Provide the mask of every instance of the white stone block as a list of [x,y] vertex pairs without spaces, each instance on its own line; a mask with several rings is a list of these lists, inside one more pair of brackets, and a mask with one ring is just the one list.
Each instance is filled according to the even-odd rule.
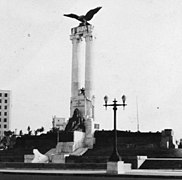
[[74,142],[76,142],[83,141],[85,137],[85,133],[83,132],[78,131],[74,131],[74,135],[73,133],[74,138]]
[[93,119],[91,118],[87,118],[85,122],[85,130],[86,128],[85,136],[88,137],[89,135],[89,137],[93,136],[94,130],[94,126]]
[[124,164],[124,163],[123,161],[119,161],[117,162],[107,162],[107,173],[110,174],[122,174],[130,170],[131,170],[131,164]]
[[124,163],[124,171],[126,172],[131,171],[131,163]]
[[147,156],[137,156],[137,168],[139,168],[144,162],[147,158]]

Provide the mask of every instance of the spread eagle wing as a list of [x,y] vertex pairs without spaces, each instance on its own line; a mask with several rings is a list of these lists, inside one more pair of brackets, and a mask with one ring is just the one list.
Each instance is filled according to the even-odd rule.
[[75,14],[64,14],[64,16],[77,19],[78,20],[79,20],[79,16]]
[[92,19],[93,17],[102,7],[98,7],[94,9],[91,9],[90,12],[89,10],[85,16],[85,20],[88,21]]

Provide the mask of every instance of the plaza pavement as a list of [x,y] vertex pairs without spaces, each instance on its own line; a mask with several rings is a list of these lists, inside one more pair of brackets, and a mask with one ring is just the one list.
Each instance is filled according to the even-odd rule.
[[44,170],[32,169],[0,169],[0,180],[59,180],[57,179],[62,180],[62,179],[67,180],[102,180],[119,180],[135,180],[133,179],[142,180],[161,180],[168,179],[173,180],[178,179],[182,179],[182,170],[133,170],[126,172],[123,174],[114,175],[112,174],[108,174],[107,175],[106,170],[60,170],[48,169]]

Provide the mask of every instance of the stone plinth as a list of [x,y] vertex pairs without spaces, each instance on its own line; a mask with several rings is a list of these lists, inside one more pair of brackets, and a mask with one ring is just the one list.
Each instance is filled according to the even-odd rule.
[[85,98],[82,94],[78,94],[80,95],[71,98],[70,108],[71,106],[70,112],[70,116],[73,116],[74,111],[76,108],[80,110],[79,111],[83,114],[81,115],[85,115],[85,111],[86,105],[85,106],[86,102]]
[[34,155],[32,154],[26,154],[28,155],[24,155],[24,163],[31,163],[34,158]]
[[110,174],[122,174],[126,172],[131,170],[131,164],[127,163],[126,165],[123,161],[119,161],[117,162],[107,162],[107,173]]
[[[69,141],[66,141],[64,138],[64,141],[58,143],[56,147],[56,154],[65,153],[71,153],[75,151],[75,150],[84,146],[84,145],[83,141],[84,143],[85,134],[84,132],[74,131],[75,132],[71,132],[65,133],[68,135]],[[61,140],[61,137],[60,138]]]
[[79,141],[84,138],[85,134],[84,132],[79,131],[67,132],[63,131],[59,133],[59,142],[72,142]]
[[87,120],[86,118],[85,124],[85,128],[86,130],[84,142],[86,147],[88,147],[90,149],[94,148],[93,147],[94,142],[95,144],[94,131],[94,123],[92,118],[88,118]]
[[147,158],[147,156],[137,156],[137,168],[139,169],[142,164],[144,163]]
[[64,154],[54,154],[56,155],[52,156],[52,160],[51,158],[52,163],[63,163],[64,164],[65,163],[65,159],[66,155]]

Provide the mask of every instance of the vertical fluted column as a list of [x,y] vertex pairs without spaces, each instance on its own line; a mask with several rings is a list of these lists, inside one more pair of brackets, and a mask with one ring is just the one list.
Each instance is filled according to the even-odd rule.
[[85,61],[85,91],[86,95],[90,100],[92,97],[94,88],[93,75],[93,65],[94,67],[93,63],[94,65],[93,59],[94,61],[93,57],[94,59],[93,54],[94,56],[93,49],[93,41],[94,39],[92,35],[90,34],[88,34],[85,38],[86,44]]
[[72,45],[72,72],[71,89],[71,97],[75,97],[78,96],[78,91],[81,87],[81,42],[82,40],[80,36],[78,35],[71,35]]
[[91,117],[95,116],[94,115],[93,109],[94,107],[93,103],[94,99],[94,66],[94,41],[95,37],[93,36],[91,32],[88,32],[85,36],[86,47],[85,54],[85,94],[89,101],[89,106],[87,102],[87,114]]

